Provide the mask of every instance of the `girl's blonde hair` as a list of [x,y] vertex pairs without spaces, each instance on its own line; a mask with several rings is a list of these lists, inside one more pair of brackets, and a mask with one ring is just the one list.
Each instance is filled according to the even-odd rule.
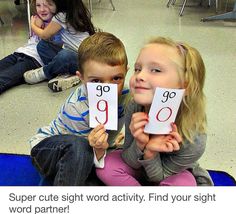
[[184,63],[183,68],[177,70],[184,73],[179,76],[183,76],[183,82],[185,90],[185,95],[181,104],[176,118],[176,122],[179,132],[183,138],[193,143],[195,134],[206,133],[206,125],[205,102],[205,96],[203,91],[205,79],[205,66],[199,51],[185,43],[176,42],[168,38],[161,37],[157,37],[150,40],[147,44],[161,44],[165,45],[170,46],[176,49],[182,58]]

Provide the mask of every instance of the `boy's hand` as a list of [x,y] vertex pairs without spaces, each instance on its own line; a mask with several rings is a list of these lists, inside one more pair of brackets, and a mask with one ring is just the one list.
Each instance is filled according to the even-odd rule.
[[115,141],[115,143],[114,143],[116,147],[118,147],[122,145],[123,143],[124,135],[121,131],[116,138]]
[[137,145],[141,150],[145,150],[144,149],[149,140],[149,134],[144,133],[144,127],[148,122],[148,116],[146,113],[142,112],[137,112],[132,115],[130,126],[129,126],[131,133],[135,139],[137,143]]
[[105,129],[103,125],[99,125],[93,129],[90,133],[88,137],[89,142],[90,146],[91,146],[95,149],[101,149],[106,150],[109,146],[108,141],[107,143],[108,138],[108,134],[107,134]]

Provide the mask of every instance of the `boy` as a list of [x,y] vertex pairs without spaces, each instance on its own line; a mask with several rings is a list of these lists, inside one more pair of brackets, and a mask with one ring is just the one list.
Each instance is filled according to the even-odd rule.
[[[99,32],[85,39],[81,44],[78,51],[79,67],[77,74],[81,79],[82,83],[69,97],[62,107],[56,119],[51,122],[48,126],[39,129],[38,134],[31,138],[30,142],[32,147],[31,154],[33,163],[38,169],[42,175],[48,179],[52,180],[53,185],[84,185],[92,169],[94,163],[98,166],[103,164],[103,160],[106,153],[106,149],[112,146],[115,138],[120,131],[124,123],[124,109],[128,99],[128,89],[123,89],[126,75],[128,62],[124,46],[122,42],[112,34],[103,32]],[[89,114],[86,84],[88,82],[113,83],[118,84],[118,131],[106,131],[101,124],[93,129],[89,127]]]

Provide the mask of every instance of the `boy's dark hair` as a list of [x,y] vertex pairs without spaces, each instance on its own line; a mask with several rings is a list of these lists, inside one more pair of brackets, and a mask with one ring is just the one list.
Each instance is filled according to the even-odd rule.
[[114,36],[113,34],[105,32],[98,32],[91,36],[90,36],[84,40],[83,41],[80,45],[78,51],[78,58],[79,66],[78,70],[83,74],[83,68],[84,64],[90,60],[93,60],[97,62],[107,64],[111,66],[123,65],[126,68],[128,64],[128,61],[126,53],[125,48],[121,40]]
[[91,15],[87,8],[85,6],[82,0],[52,0],[55,2],[57,9],[57,13],[61,12],[66,13],[66,20],[65,22],[70,24],[76,31],[84,32],[88,32],[91,35],[95,33],[95,29],[92,23],[91,19]]

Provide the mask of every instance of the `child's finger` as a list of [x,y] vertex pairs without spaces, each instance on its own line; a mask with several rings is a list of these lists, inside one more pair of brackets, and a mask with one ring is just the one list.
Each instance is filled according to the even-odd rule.
[[178,134],[180,133],[175,132],[171,132],[170,135],[179,143],[183,142],[182,141],[182,137]]
[[173,150],[174,151],[178,151],[180,149],[180,145],[179,144],[175,139],[168,140],[169,143],[171,143]]
[[122,140],[124,139],[124,134],[123,133],[119,133],[119,134],[116,139],[115,141],[115,145],[120,145]]
[[146,121],[144,120],[148,121],[148,119],[149,119],[147,114],[143,112],[137,112],[133,114],[131,120],[132,122],[136,123],[142,121]]
[[177,125],[175,123],[171,123],[172,132],[178,132]]

